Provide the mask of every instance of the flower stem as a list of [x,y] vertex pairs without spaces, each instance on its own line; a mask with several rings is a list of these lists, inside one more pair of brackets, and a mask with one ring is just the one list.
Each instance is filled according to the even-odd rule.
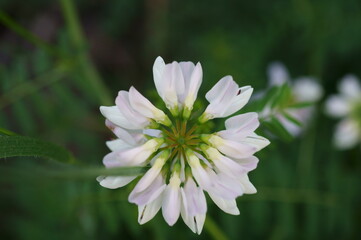
[[103,105],[111,105],[113,102],[110,95],[109,91],[103,83],[94,65],[90,59],[89,55],[85,49],[86,44],[84,36],[80,26],[79,20],[76,11],[73,0],[61,0],[60,2],[64,16],[68,29],[70,38],[72,42],[73,46],[77,52],[76,57],[79,63],[79,66],[84,76],[84,80],[89,82],[89,84],[93,89],[99,100]]
[[227,237],[213,220],[209,215],[208,215],[205,222],[204,227],[207,232],[214,238],[212,239],[219,240],[225,240],[229,239]]

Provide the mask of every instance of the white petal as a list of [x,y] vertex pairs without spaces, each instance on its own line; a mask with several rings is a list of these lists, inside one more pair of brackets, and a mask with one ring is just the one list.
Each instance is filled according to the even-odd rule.
[[145,116],[133,109],[129,100],[129,93],[126,91],[119,91],[118,95],[115,102],[119,110],[126,119],[130,122],[132,122],[140,126],[143,128],[149,125],[149,119],[145,117]]
[[250,113],[240,114],[230,118],[225,121],[225,126],[227,130],[235,130],[239,131],[248,130],[254,131],[259,126],[258,115],[257,113],[253,112],[248,112]]
[[234,159],[234,161],[238,162],[241,166],[247,170],[247,172],[254,170],[256,168],[259,161],[258,157],[252,156],[251,157],[239,159]]
[[166,65],[164,71],[163,78],[165,78],[164,83],[165,87],[164,88],[164,96],[162,97],[164,101],[169,109],[176,107],[178,104],[178,98],[184,95],[184,81],[181,68],[177,62],[172,62],[174,63],[168,64]]
[[303,77],[295,80],[292,89],[294,94],[298,101],[305,102],[313,102],[317,101],[321,98],[323,94],[323,90],[321,86],[317,81],[316,79],[308,77]]
[[209,91],[208,92],[207,91],[206,98],[210,103],[207,107],[205,111],[205,113],[209,115],[213,118],[223,117],[223,113],[227,110],[232,103],[232,101],[239,91],[238,86],[233,80],[234,79],[230,76],[226,76],[217,82],[215,86]]
[[252,133],[257,129],[259,125],[258,114],[256,113],[248,113],[244,114],[241,114],[230,118],[226,120],[225,124],[227,130],[224,130],[217,133],[217,135],[218,135],[224,139],[235,141],[239,141],[239,140],[244,138]]
[[235,215],[239,215],[240,213],[236,203],[235,199],[224,199],[214,194],[209,193],[209,195],[213,201],[220,209],[229,214]]
[[350,113],[350,105],[348,101],[348,100],[343,97],[336,95],[331,95],[326,101],[325,109],[327,114],[334,117],[342,117]]
[[135,110],[140,113],[144,116],[148,118],[154,119],[155,121],[160,122],[164,121],[166,117],[164,113],[164,112],[157,108],[146,98],[141,94],[133,87],[131,87],[129,91],[129,99],[130,103],[134,110]]
[[122,150],[132,148],[133,146],[127,143],[121,139],[114,139],[116,140],[107,141],[106,144],[108,148],[112,151]]
[[247,172],[247,169],[243,168],[241,165],[234,161],[224,156],[223,156],[219,159],[214,161],[215,166],[219,169],[220,172],[227,174],[227,175],[232,177],[236,177]]
[[250,181],[248,175],[246,174],[244,174],[240,176],[239,179],[242,185],[244,193],[247,194],[253,194],[257,192],[256,188],[253,185]]
[[[227,100],[232,98],[233,96],[237,94],[238,90],[238,85],[234,82],[232,77],[230,76],[226,76],[221,79],[207,92],[206,97],[207,101],[211,102],[216,101],[218,102],[222,100],[222,98],[227,98]],[[229,93],[231,94],[226,94]]]
[[163,177],[159,175],[154,181],[152,181],[150,185],[145,189],[139,189],[141,185],[137,184],[137,185],[130,194],[128,198],[129,202],[134,203],[138,205],[145,205],[153,201],[161,194],[162,194],[166,187],[165,182]]
[[248,144],[244,138],[241,143],[241,141],[235,141],[223,139],[222,138],[215,135],[213,135],[209,140],[210,144],[224,154],[233,158],[245,158],[250,156],[256,152],[257,151],[257,147],[250,144]]
[[192,178],[188,179],[184,186],[184,192],[185,196],[183,196],[183,200],[187,200],[187,214],[193,216],[197,215],[198,214],[205,214],[207,210],[206,199],[204,193],[202,189],[196,186],[196,185]]
[[345,119],[340,122],[336,127],[335,133],[334,136],[334,142],[337,148],[342,149],[348,149],[353,147],[357,144],[359,143],[361,135],[361,131],[358,126],[356,122],[350,119]]
[[253,90],[253,88],[249,86],[246,86],[239,89],[240,93],[236,96],[233,99],[230,105],[222,115],[222,117],[226,117],[238,111],[245,106],[248,102],[252,94]]
[[138,220],[139,224],[143,224],[147,222],[153,218],[157,213],[160,209],[162,205],[163,195],[164,194],[161,194],[152,202],[146,205],[140,206],[138,206]]
[[276,86],[281,85],[289,81],[289,75],[287,70],[283,64],[279,62],[274,62],[270,64],[268,68],[268,74],[269,82],[271,86]]
[[122,187],[126,185],[136,178],[136,176],[108,176],[106,177],[101,177],[97,178],[101,186],[106,187],[104,188],[114,189]]
[[187,108],[192,109],[194,103],[197,97],[198,92],[201,84],[203,75],[202,68],[200,63],[196,63],[198,64],[195,66],[193,71],[189,79],[185,77],[185,82],[186,92],[185,101],[184,103]]
[[161,157],[157,158],[159,159],[156,159],[154,164],[144,175],[139,181],[133,191],[138,192],[140,192],[144,190],[150,186],[153,182],[160,174],[162,168],[165,162],[165,159]]
[[153,75],[156,88],[159,95],[162,99],[164,96],[165,87],[163,75],[165,66],[165,63],[163,59],[159,56],[158,56],[155,61],[153,67]]
[[360,80],[354,75],[353,75],[349,74],[351,75],[346,75],[341,81],[339,88],[340,93],[344,95],[345,97],[350,98],[360,98],[361,96],[361,89]]
[[[165,220],[171,227],[175,224],[179,217],[181,208],[181,198],[179,185],[180,183],[179,177],[176,181],[179,183],[172,183],[173,179],[171,177],[170,183],[166,188],[164,192],[164,195],[162,207],[162,213]],[[174,178],[175,174],[173,174]]]
[[140,129],[145,127],[142,125],[140,125],[136,122],[132,122],[130,121],[120,112],[118,107],[116,106],[107,107],[105,106],[101,106],[100,109],[102,115],[115,124],[124,128],[131,129]]
[[256,151],[258,151],[262,149],[271,143],[270,142],[268,139],[267,139],[254,133],[248,136],[244,139],[240,140],[241,143],[244,143],[251,146],[256,148]]
[[[202,230],[204,223],[205,219],[206,207],[206,202],[205,197],[203,191],[199,189],[203,195],[200,195],[199,198],[195,198],[196,195],[198,195],[197,192],[192,192],[192,194],[188,193],[185,189],[181,188],[182,204],[181,211],[181,215],[184,221],[189,228],[195,233],[200,234]],[[194,211],[195,205],[201,205],[202,210],[198,211]],[[192,181],[194,184],[194,180],[189,180]],[[189,205],[194,205],[193,207]],[[205,207],[202,206],[205,205]]]
[[152,139],[147,141],[147,142],[140,146],[134,147],[130,149],[121,150],[109,153],[104,157],[103,162],[106,167],[110,167],[131,166],[135,166],[143,164],[153,152],[155,152],[159,147],[161,143],[158,143],[159,139]]
[[143,132],[143,134],[147,135],[152,137],[159,138],[162,136],[162,131],[157,129],[144,129]]

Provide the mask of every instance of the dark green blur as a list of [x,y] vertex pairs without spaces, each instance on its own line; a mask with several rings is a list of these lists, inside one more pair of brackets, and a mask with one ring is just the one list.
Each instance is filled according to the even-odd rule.
[[[199,95],[202,101],[206,92],[223,76],[232,75],[239,85],[252,85],[256,92],[268,88],[266,70],[269,63],[276,60],[284,62],[292,77],[311,76],[318,78],[325,91],[325,95],[305,133],[294,141],[286,142],[270,137],[271,145],[257,154],[260,159],[259,167],[249,175],[258,190],[258,194],[239,197],[238,204],[241,214],[235,217],[224,213],[209,201],[208,216],[210,220],[200,236],[193,234],[180,218],[174,227],[167,226],[160,212],[153,220],[141,227],[137,221],[137,207],[126,200],[134,184],[118,190],[110,190],[100,187],[96,180],[47,174],[46,169],[54,169],[58,165],[40,158],[0,159],[0,239],[201,239],[221,238],[224,234],[227,239],[358,239],[361,234],[361,147],[339,152],[332,146],[332,136],[336,121],[324,115],[323,99],[336,92],[337,82],[346,74],[352,73],[361,78],[361,4],[360,0],[224,1],[186,0],[180,1],[158,0],[94,0],[88,1],[0,0],[0,128],[9,130],[18,134],[53,142],[70,150],[76,159],[78,166],[101,165],[103,156],[109,152],[104,143],[113,137],[104,124],[104,119],[99,110],[99,105],[111,105],[119,90],[128,90],[132,85],[158,105],[162,104],[156,93],[152,79],[152,64],[159,54],[166,62],[188,60],[202,63],[204,76]],[[215,121],[217,130],[223,128],[223,121]],[[196,102],[203,108],[205,103]]]

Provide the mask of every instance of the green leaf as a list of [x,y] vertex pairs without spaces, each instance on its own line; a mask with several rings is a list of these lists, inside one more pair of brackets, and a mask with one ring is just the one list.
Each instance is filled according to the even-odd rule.
[[282,112],[282,113],[285,118],[294,124],[300,127],[303,125],[301,122],[285,111]]
[[293,104],[288,107],[291,108],[298,108],[296,109],[310,107],[314,105],[314,102],[300,102]]
[[74,159],[70,153],[65,149],[59,146],[52,143],[28,137],[20,136],[0,136],[0,158],[15,157],[41,157],[46,158],[60,162],[66,163],[70,163],[74,161]]
[[289,83],[286,83],[278,87],[278,91],[274,98],[273,97],[273,101],[271,104],[271,108],[275,108],[279,106],[284,104],[287,100],[288,101],[291,95],[291,90],[288,84]]
[[266,126],[268,130],[285,141],[290,141],[294,138],[293,137],[279,121],[277,118],[273,117],[270,117],[272,118],[268,121],[263,122],[262,124]]
[[6,129],[0,128],[0,135],[13,136],[17,135],[17,134],[11,131]]

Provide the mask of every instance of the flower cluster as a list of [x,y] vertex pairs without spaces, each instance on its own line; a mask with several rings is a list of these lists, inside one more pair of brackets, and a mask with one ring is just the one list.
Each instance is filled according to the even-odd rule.
[[340,118],[345,118],[337,125],[334,137],[334,142],[336,147],[340,149],[348,149],[353,147],[360,143],[361,139],[361,89],[360,80],[356,76],[352,75],[346,75],[339,84],[338,89],[340,94],[331,96],[327,99],[326,104],[326,110],[327,114],[333,117]]
[[276,108],[271,108],[272,102],[260,113],[260,117],[267,119],[268,116],[275,116],[278,120],[293,136],[297,136],[301,134],[303,129],[303,125],[308,123],[314,111],[313,104],[321,99],[323,92],[322,88],[315,78],[311,77],[301,77],[297,78],[292,81],[286,68],[281,62],[272,62],[268,68],[269,87],[280,87],[287,86],[289,91],[288,97],[284,98],[282,103],[279,103]]
[[227,117],[237,112],[248,102],[253,90],[250,86],[239,87],[230,75],[223,78],[206,94],[206,98],[209,103],[203,114],[199,115],[192,111],[202,80],[202,68],[199,62],[195,65],[191,62],[173,62],[169,64],[165,64],[162,58],[158,56],[153,67],[153,72],[156,89],[166,106],[168,114],[156,107],[133,87],[126,91],[120,91],[115,101],[116,106],[100,107],[101,112],[106,118],[106,124],[116,135],[117,139],[106,142],[111,152],[104,157],[103,162],[107,168],[127,166],[150,166],[149,170],[142,176],[104,176],[97,178],[101,186],[112,189],[123,187],[135,179],[140,178],[129,196],[129,202],[138,204],[139,214],[138,220],[141,225],[153,218],[160,209],[166,222],[170,225],[174,225],[180,216],[193,232],[200,234],[204,223],[207,209],[205,191],[216,205],[227,213],[237,215],[239,211],[236,204],[236,198],[241,195],[255,193],[256,189],[249,180],[248,173],[256,168],[258,161],[254,154],[269,144],[268,140],[256,134],[255,131],[259,125],[257,113],[246,113],[234,116],[225,121],[225,130],[214,133],[205,132],[207,121],[216,118]]

